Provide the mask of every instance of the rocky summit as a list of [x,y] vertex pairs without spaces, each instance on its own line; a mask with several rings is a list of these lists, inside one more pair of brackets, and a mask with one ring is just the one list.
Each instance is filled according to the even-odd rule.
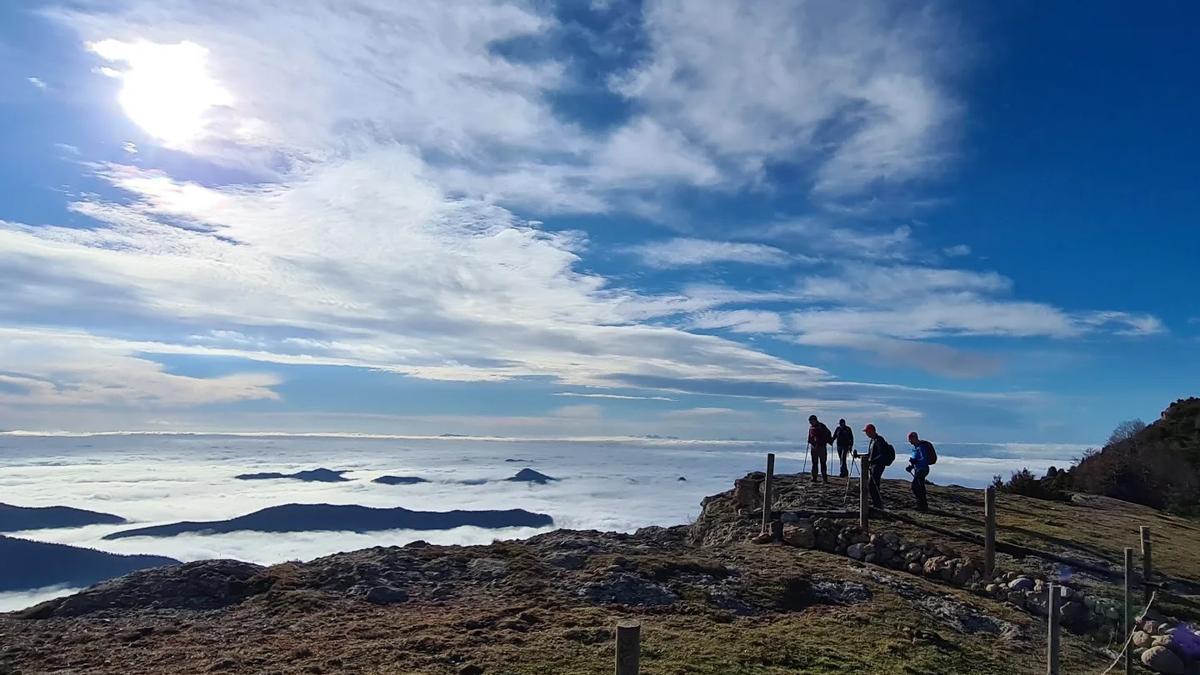
[[982,490],[933,486],[928,515],[911,512],[906,482],[886,481],[883,495],[891,511],[876,514],[867,532],[858,528],[853,483],[835,477],[826,485],[787,475],[777,478],[773,516],[783,523],[781,539],[762,535],[761,474],[750,474],[726,492],[707,498],[696,521],[689,525],[645,528],[632,534],[560,530],[522,540],[467,547],[415,544],[373,548],[267,567],[219,559],[137,572],[0,619],[0,673],[597,673],[612,672],[614,624],[623,618],[641,621],[643,673],[1045,673],[1046,598],[1052,581],[1062,595],[1063,673],[1101,672],[1120,649],[1121,548],[1136,543],[1139,525],[1152,527],[1158,601],[1139,622],[1133,646],[1140,669],[1195,673],[1188,622],[1200,618],[1197,522],[1111,499],[1079,496],[1071,502],[1049,502],[1003,493],[998,499],[1000,551],[995,578],[982,578]]

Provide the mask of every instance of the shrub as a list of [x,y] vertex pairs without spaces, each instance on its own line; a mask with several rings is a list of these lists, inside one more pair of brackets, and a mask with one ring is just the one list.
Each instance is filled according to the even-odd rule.
[[1062,487],[1066,473],[1058,470],[1054,467],[1050,467],[1046,476],[1040,479],[1027,468],[1023,468],[1019,471],[1012,473],[1011,477],[1007,483],[998,475],[993,478],[993,485],[999,490],[1007,493],[1053,501],[1069,501],[1069,495]]

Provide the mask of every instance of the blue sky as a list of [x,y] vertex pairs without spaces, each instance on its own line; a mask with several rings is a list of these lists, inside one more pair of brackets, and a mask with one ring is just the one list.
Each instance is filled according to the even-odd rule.
[[1196,188],[1200,9],[1174,2],[1138,16],[1123,3],[1009,3],[987,8],[956,3],[520,2],[124,2],[6,3],[0,10],[0,178],[0,428],[44,430],[260,430],[528,436],[670,435],[691,438],[796,439],[809,413],[960,442],[1094,442],[1122,418],[1152,418],[1174,398],[1196,393],[1200,320],[1194,280],[1200,193]]

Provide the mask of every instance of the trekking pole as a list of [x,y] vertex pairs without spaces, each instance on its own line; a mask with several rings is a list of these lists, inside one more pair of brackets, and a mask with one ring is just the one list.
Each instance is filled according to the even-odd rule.
[[807,444],[806,449],[805,455],[803,459],[802,470],[801,475],[807,472],[806,470],[807,464],[807,460],[810,453],[811,455],[811,444]]

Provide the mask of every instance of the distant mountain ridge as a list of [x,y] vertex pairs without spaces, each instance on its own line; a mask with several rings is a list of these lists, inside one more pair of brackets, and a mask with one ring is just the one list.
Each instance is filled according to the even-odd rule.
[[187,521],[120,531],[104,536],[109,540],[140,536],[167,537],[190,532],[215,534],[246,530],[268,532],[335,531],[367,532],[394,529],[439,530],[465,526],[489,528],[520,527],[544,527],[553,525],[553,520],[549,515],[531,512],[522,509],[469,511],[457,510],[442,512],[415,511],[403,508],[374,508],[355,505],[307,504],[288,504],[267,508],[228,520],[195,522]]
[[63,506],[35,507],[24,507],[0,503],[0,532],[12,532],[26,530],[77,527],[96,524],[123,524],[127,522],[125,518],[116,515]]
[[331,470],[324,467],[311,470],[304,470],[289,474],[274,472],[248,473],[236,475],[234,479],[243,480],[293,479],[308,482],[346,482],[351,480],[342,476],[347,470]]
[[0,576],[0,591],[19,591],[58,585],[87,586],[132,572],[148,568],[180,564],[178,560],[163,556],[147,555],[122,555],[86,548],[28,540],[0,535],[0,560],[3,564],[3,572]]

